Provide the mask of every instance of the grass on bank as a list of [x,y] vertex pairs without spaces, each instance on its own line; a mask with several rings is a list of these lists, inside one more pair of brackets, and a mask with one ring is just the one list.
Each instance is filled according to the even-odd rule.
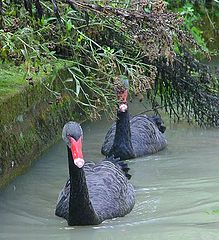
[[29,69],[26,68],[25,63],[18,66],[16,66],[12,63],[0,63],[0,100],[4,99],[13,95],[17,93],[26,87],[30,85],[32,85],[43,79],[49,78],[51,77],[55,77],[57,71],[63,68],[69,64],[69,61],[61,60],[55,60],[53,61],[48,63],[44,65],[44,67],[40,69],[35,68]]
[[17,92],[28,83],[25,80],[25,75],[22,66],[17,67],[12,64],[8,64],[4,63],[5,64],[0,64],[0,99],[2,99],[13,94]]

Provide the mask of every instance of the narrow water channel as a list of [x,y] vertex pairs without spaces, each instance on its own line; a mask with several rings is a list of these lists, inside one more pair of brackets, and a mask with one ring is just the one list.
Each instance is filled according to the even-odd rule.
[[[67,165],[66,148],[62,140],[46,152],[33,166],[27,173],[19,177],[0,193],[0,239],[27,240],[71,240],[76,239],[85,240],[112,240],[133,239],[142,240],[214,240],[219,239],[219,129],[202,129],[182,124],[170,124],[166,122],[167,127],[166,134],[168,141],[168,148],[163,151],[153,155],[129,161],[132,176],[131,180],[136,190],[136,204],[132,212],[124,217],[106,221],[99,226],[77,227],[68,227],[66,221],[53,215],[58,194],[67,178]],[[85,159],[98,161],[103,158],[100,153],[101,144],[107,129],[111,123],[103,119],[96,122],[84,124],[84,151]],[[140,112],[143,108],[134,106],[135,112]]]

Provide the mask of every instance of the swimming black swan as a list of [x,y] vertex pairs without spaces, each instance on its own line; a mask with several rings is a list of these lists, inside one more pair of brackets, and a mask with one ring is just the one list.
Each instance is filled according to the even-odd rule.
[[163,134],[166,128],[163,123],[160,117],[156,116],[149,117],[145,115],[138,115],[131,118],[128,111],[127,97],[128,99],[128,92],[127,88],[117,91],[117,98],[118,96],[119,106],[117,112],[117,120],[108,131],[105,137],[104,142],[102,146],[101,153],[106,156],[110,156],[113,155],[120,158],[122,160],[138,157],[145,155],[154,153],[159,151],[166,147],[167,142]]
[[69,174],[70,178],[59,195],[55,213],[57,216],[65,218],[70,226],[77,225],[95,225],[99,224],[106,219],[110,219],[124,216],[131,211],[135,203],[135,198],[133,186],[128,181],[127,176],[131,176],[127,174],[127,164],[119,160],[112,157],[106,159],[98,164],[94,164],[93,162],[86,162],[83,160],[82,147],[82,139],[83,133],[79,124],[74,122],[69,122],[64,126],[62,136],[67,145],[69,170]]

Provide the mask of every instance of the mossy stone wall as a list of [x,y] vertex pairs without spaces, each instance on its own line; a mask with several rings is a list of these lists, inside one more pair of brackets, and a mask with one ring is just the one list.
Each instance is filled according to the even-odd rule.
[[[5,99],[0,102],[0,188],[4,186],[17,176],[25,171],[40,154],[53,144],[60,138],[63,125],[69,120],[82,121],[83,118],[77,110],[75,104],[66,93],[58,104],[54,100],[54,96],[43,86],[39,82],[33,86],[28,86],[15,95]],[[62,85],[58,77],[54,82],[56,85],[56,90]],[[66,74],[60,74],[64,76]]]

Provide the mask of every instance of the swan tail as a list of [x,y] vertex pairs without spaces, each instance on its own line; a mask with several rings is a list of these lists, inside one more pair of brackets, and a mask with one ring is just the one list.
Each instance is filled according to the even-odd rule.
[[128,173],[130,169],[128,166],[127,162],[126,162],[122,160],[119,159],[121,158],[116,158],[112,155],[113,156],[107,157],[103,160],[105,161],[109,161],[111,162],[122,170],[124,174],[127,178],[127,179],[131,179],[131,175]]

